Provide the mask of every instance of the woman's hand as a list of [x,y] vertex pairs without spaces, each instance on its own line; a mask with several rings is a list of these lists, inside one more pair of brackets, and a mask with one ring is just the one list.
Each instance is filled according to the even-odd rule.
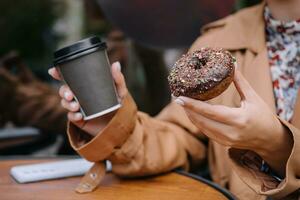
[[[62,99],[61,104],[64,108],[68,110],[68,119],[75,125],[91,135],[94,136],[107,125],[107,124],[111,119],[114,116],[115,112],[110,113],[105,115],[88,121],[84,121],[82,115],[79,111],[80,107],[79,103],[74,100],[74,94],[67,85],[62,85],[59,90],[59,94]],[[125,97],[128,91],[126,85],[123,74],[121,72],[121,66],[119,62],[114,62],[112,66],[111,70],[113,78],[115,82],[119,98],[122,99]],[[57,80],[61,80],[61,76],[54,66],[48,72],[53,78]]]
[[289,133],[269,108],[267,104],[260,98],[241,74],[236,70],[234,81],[235,86],[241,98],[241,104],[239,108],[234,108],[221,105],[215,105],[185,97],[180,97],[175,100],[175,102],[183,106],[189,118],[199,129],[202,132],[210,138],[221,144],[232,147],[252,150],[259,154],[264,159],[280,174],[284,173],[285,164],[288,158],[293,142],[290,134]]

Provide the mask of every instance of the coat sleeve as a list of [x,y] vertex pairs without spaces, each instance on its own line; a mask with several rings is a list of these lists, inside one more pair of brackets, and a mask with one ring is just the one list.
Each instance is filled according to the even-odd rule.
[[282,181],[278,180],[272,176],[268,173],[264,173],[260,170],[262,159],[256,154],[252,151],[235,149],[233,148],[229,150],[229,155],[232,161],[233,167],[236,172],[245,183],[259,194],[275,197],[273,198],[278,199],[282,199],[283,197],[292,196],[300,196],[300,156],[299,158],[300,150],[300,130],[295,127],[291,124],[279,118],[281,122],[289,131],[293,139],[293,147],[291,152],[286,152],[290,154],[285,168],[285,177]]
[[68,127],[68,133],[71,144],[76,151],[82,156],[91,161],[96,162],[107,159],[112,162],[112,169],[115,174],[122,176],[142,176],[161,173],[169,171],[175,168],[181,167],[187,170],[191,164],[196,165],[201,163],[206,158],[206,146],[200,141],[202,136],[198,132],[197,128],[190,122],[182,108],[173,102],[165,108],[157,117],[153,118],[142,112],[138,112],[135,103],[129,94],[124,99],[121,107],[106,127],[93,138],[88,137],[86,133],[82,133],[77,127],[70,123]]

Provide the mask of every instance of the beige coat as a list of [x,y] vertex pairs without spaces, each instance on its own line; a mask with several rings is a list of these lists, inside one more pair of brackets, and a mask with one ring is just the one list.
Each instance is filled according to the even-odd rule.
[[[170,103],[157,117],[153,118],[144,113],[138,112],[133,99],[129,95],[122,101],[123,105],[104,130],[99,133],[94,139],[71,124],[68,129],[69,137],[72,145],[77,152],[88,160],[96,162],[106,159],[111,160],[113,167],[113,172],[121,176],[142,176],[166,172],[178,167],[186,169],[200,165],[207,157],[213,181],[227,188],[240,199],[265,199],[267,194],[277,198],[281,198],[286,196],[300,188],[300,100],[296,103],[295,113],[291,124],[283,120],[280,120],[290,131],[293,136],[294,145],[286,166],[286,177],[280,184],[273,178],[260,172],[257,168],[260,164],[258,155],[251,151],[228,148],[210,140],[208,147],[204,145],[203,140],[207,140],[190,121],[181,107],[174,103]],[[196,40],[190,50],[194,50],[204,46],[221,47],[230,51],[237,59],[239,69],[254,89],[275,113],[275,103],[267,56],[263,15],[263,4],[243,10],[235,14],[210,24],[204,28],[203,35]],[[220,104],[231,106],[239,106],[240,98],[232,84],[224,93],[213,101]]]

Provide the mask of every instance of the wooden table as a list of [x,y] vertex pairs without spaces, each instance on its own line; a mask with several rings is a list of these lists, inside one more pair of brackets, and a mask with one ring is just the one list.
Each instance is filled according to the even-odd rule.
[[109,200],[185,200],[183,199],[192,200],[221,200],[228,199],[224,194],[207,184],[175,172],[153,177],[136,179],[121,179],[112,174],[107,174],[103,181],[96,191],[88,194],[78,194],[73,190],[79,182],[80,177],[75,177],[58,180],[53,180],[34,183],[19,184],[10,176],[9,172],[11,167],[16,165],[25,164],[37,163],[51,160],[45,159],[32,160],[0,160],[0,199],[3,200],[51,200],[63,200],[68,199],[77,200],[95,200],[93,199],[102,200],[102,199]]

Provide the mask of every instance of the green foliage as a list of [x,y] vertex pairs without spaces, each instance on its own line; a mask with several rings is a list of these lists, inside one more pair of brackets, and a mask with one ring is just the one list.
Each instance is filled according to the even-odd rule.
[[51,50],[55,41],[55,38],[52,32],[52,26],[55,21],[57,17],[57,12],[56,8],[57,2],[53,0],[0,0],[0,14],[1,12],[0,21],[0,56],[4,54],[13,49],[17,50],[21,55],[27,59],[34,59],[39,57],[44,56],[47,51]]

